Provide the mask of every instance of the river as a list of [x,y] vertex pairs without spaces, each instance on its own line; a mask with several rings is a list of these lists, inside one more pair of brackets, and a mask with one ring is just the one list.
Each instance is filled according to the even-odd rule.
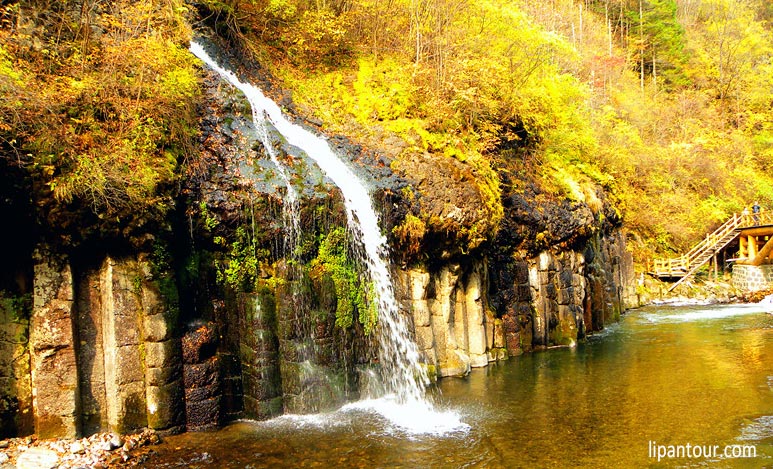
[[[773,465],[773,316],[761,305],[727,305],[719,306],[658,306],[629,312],[616,324],[573,349],[561,348],[521,356],[473,372],[464,379],[443,379],[433,391],[439,408],[455,413],[468,425],[442,434],[410,434],[358,404],[330,414],[307,416],[287,416],[266,422],[237,422],[215,432],[191,433],[167,438],[151,460],[154,467],[223,468],[333,467],[344,468],[403,467],[407,468],[624,467],[760,467]],[[697,456],[696,444],[702,448],[717,446],[717,456],[668,458],[667,451],[691,451],[690,456]],[[732,458],[745,450],[757,457]]]

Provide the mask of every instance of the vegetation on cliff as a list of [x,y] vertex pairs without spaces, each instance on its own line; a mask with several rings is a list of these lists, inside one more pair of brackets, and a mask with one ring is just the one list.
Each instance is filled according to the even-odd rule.
[[[397,171],[415,172],[415,165],[403,165],[418,154],[434,158],[451,157],[465,162],[484,202],[483,223],[470,228],[480,236],[467,236],[472,247],[495,231],[503,214],[498,198],[502,190],[496,170],[511,172],[516,193],[530,180],[556,201],[567,199],[586,203],[598,212],[597,188],[602,187],[641,243],[636,243],[640,260],[653,251],[680,250],[757,198],[767,207],[773,203],[772,181],[766,170],[772,147],[769,99],[772,7],[764,0],[563,0],[544,2],[521,0],[434,0],[374,2],[365,0],[311,2],[297,0],[206,2],[225,28],[274,67],[305,112],[319,118],[328,130],[344,133],[392,154]],[[425,213],[422,221],[432,227],[431,214]]]
[[101,224],[106,231],[121,233],[133,219],[136,225],[167,213],[172,202],[169,194],[178,174],[178,166],[193,150],[196,133],[195,106],[199,88],[195,62],[186,49],[192,32],[186,17],[187,8],[182,1],[58,2],[4,2],[0,10],[0,152],[5,160],[23,169],[45,225],[63,231],[66,238],[74,232],[92,229],[91,224]]
[[[589,206],[599,224],[619,214],[638,237],[639,260],[652,251],[680,250],[753,200],[773,206],[773,180],[766,170],[773,152],[773,131],[770,101],[773,9],[766,0],[556,0],[548,2],[521,0],[388,0],[207,0],[191,4],[178,0],[83,2],[11,1],[0,6],[0,152],[5,181],[32,193],[40,220],[69,237],[90,227],[126,236],[127,228],[168,212],[180,166],[195,149],[195,111],[199,90],[195,62],[186,50],[196,14],[273,70],[304,114],[318,118],[325,130],[347,135],[392,157],[395,171],[421,181],[416,196],[431,200],[394,232],[411,246],[429,233],[455,233],[464,250],[493,239],[506,213],[501,200],[537,192],[546,204],[568,201]],[[427,197],[433,191],[466,188],[455,200]],[[445,179],[432,175],[435,167],[442,167]],[[467,200],[463,215],[452,210]]]

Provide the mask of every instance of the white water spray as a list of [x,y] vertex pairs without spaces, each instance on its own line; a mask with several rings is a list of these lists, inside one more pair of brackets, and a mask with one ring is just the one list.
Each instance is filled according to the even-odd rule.
[[285,238],[285,252],[292,256],[300,233],[299,197],[291,182],[287,168],[279,161],[279,154],[271,137],[270,121],[264,116],[265,110],[261,104],[266,99],[259,89],[239,81],[233,73],[220,67],[213,59],[209,57],[200,44],[192,42],[190,46],[190,51],[243,93],[250,105],[253,123],[259,139],[270,159],[276,168],[279,177],[285,185],[286,193],[283,208],[284,224],[288,232]]
[[[405,318],[401,315],[395,298],[391,276],[388,267],[388,252],[386,239],[381,233],[376,212],[373,207],[369,191],[357,175],[333,152],[327,141],[302,127],[291,122],[283,115],[278,105],[263,95],[259,89],[238,79],[234,73],[221,67],[208,55],[200,44],[192,41],[190,49],[195,55],[229,82],[244,93],[252,107],[253,118],[262,138],[266,134],[266,141],[262,142],[277,166],[281,168],[281,164],[272,152],[273,146],[267,131],[269,122],[291,144],[303,150],[341,190],[347,211],[349,229],[363,245],[368,277],[375,287],[379,308],[378,330],[379,356],[387,389],[392,394],[383,406],[373,405],[373,409],[381,413],[399,426],[410,429],[409,421],[416,422],[415,432],[424,432],[428,420],[435,420],[439,415],[424,397],[424,388],[429,382],[426,372],[419,364],[419,351],[411,339]],[[449,429],[448,415],[444,413],[442,426]],[[289,198],[291,191],[289,180],[285,175]]]

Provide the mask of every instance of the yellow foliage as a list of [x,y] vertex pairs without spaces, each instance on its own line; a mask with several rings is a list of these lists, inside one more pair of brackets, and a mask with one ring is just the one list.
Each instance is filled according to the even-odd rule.
[[[180,0],[145,0],[140,2],[120,1],[111,9],[85,13],[80,18],[87,28],[101,28],[100,33],[85,37],[49,36],[57,27],[44,21],[58,21],[62,18],[31,15],[24,4],[18,13],[26,22],[26,33],[7,31],[4,38],[6,46],[0,49],[0,87],[3,75],[19,80],[21,75],[10,68],[11,58],[29,71],[28,82],[16,95],[23,104],[25,118],[15,120],[11,129],[21,150],[32,158],[30,166],[48,186],[55,199],[68,203],[75,201],[98,212],[117,213],[124,210],[153,206],[164,209],[158,202],[160,187],[173,181],[180,161],[190,149],[194,132],[194,104],[199,88],[195,61],[186,49],[191,30],[183,15],[187,10]],[[46,48],[24,48],[28,44],[47,44]],[[6,104],[0,104],[0,111],[6,111]]]

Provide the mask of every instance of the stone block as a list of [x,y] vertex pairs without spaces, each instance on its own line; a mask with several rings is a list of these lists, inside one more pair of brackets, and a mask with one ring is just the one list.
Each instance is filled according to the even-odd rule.
[[205,386],[189,387],[185,388],[185,402],[196,401],[201,401],[217,397],[222,394],[221,388],[219,382],[211,385]]
[[558,289],[557,292],[556,298],[559,305],[568,305],[572,303],[574,298],[574,289],[570,286],[568,287],[563,287]]
[[[505,327],[504,318],[499,318],[494,320],[493,325],[493,344],[490,348],[502,348],[506,346],[505,339]],[[507,316],[510,318],[512,316]]]
[[18,456],[16,464],[16,469],[53,469],[59,467],[59,457],[57,452],[53,450],[40,447],[32,447],[25,450]]
[[177,364],[171,366],[159,368],[147,368],[145,371],[145,377],[147,385],[152,386],[163,386],[178,380],[182,378],[182,366]]
[[470,353],[470,366],[474,368],[478,368],[487,366],[489,361],[488,354],[484,352],[480,354],[476,353]]
[[40,438],[73,437],[77,436],[80,402],[77,363],[74,345],[73,319],[74,293],[73,277],[69,266],[63,257],[44,252],[37,251],[34,272],[34,289],[33,310],[30,322],[30,336],[29,340],[31,379],[34,412],[35,430]]
[[439,374],[441,377],[456,376],[466,376],[470,371],[470,357],[462,351],[458,350],[452,350],[447,353],[447,359],[444,361],[439,363]]
[[183,379],[186,388],[197,386],[205,386],[212,385],[219,382],[220,378],[219,360],[217,357],[213,357],[206,362],[199,364],[189,364],[183,366]]
[[146,391],[147,415],[148,427],[158,430],[184,425],[185,417],[183,388],[180,380],[161,386],[147,386]]
[[557,290],[556,286],[552,283],[543,283],[543,287],[544,297],[554,300],[557,298]]
[[458,346],[465,348],[468,340],[467,331],[467,324],[464,297],[462,292],[458,292],[457,301],[454,306],[453,312],[452,333],[450,340],[451,345]]
[[259,420],[263,420],[271,418],[281,414],[283,410],[283,397],[278,397],[263,401],[257,400],[248,396],[244,396],[244,411],[247,417]]
[[186,333],[182,339],[182,353],[184,362],[188,364],[200,362],[211,357],[216,353],[218,340],[217,328],[214,323],[208,323]]
[[[155,282],[150,281],[146,281],[142,282],[141,291],[141,303],[143,307],[143,312],[146,317],[151,316],[163,316],[166,311],[166,308],[164,302]],[[143,276],[147,279],[147,275]]]
[[169,324],[168,321],[163,314],[157,314],[150,316],[145,316],[143,319],[143,328],[144,338],[146,342],[161,342],[171,338],[172,329]]
[[525,262],[516,262],[514,265],[514,271],[515,283],[519,285],[528,284],[530,281],[530,270],[528,264]]
[[486,350],[490,349],[494,347],[494,320],[493,315],[487,314],[486,319],[484,323],[484,327],[486,339]]
[[448,338],[449,334],[449,326],[443,317],[432,315],[432,327],[433,335],[438,361],[444,361],[449,342]]
[[142,428],[147,426],[147,414],[146,391],[144,382],[135,382],[120,386],[117,394],[108,394],[107,399],[107,404],[109,409],[108,418],[110,430],[122,433],[128,433]]
[[471,355],[481,355],[485,354],[486,348],[486,335],[485,326],[482,324],[468,324],[468,350]]
[[544,314],[544,312],[533,315],[532,334],[532,345],[547,345],[548,323],[547,318]]
[[145,350],[145,366],[151,368],[162,368],[169,367],[179,362],[181,354],[179,341],[172,339],[161,342],[147,342],[144,344]]
[[416,342],[419,349],[424,350],[432,349],[435,344],[433,331],[431,326],[417,326],[415,329]]
[[410,291],[411,299],[415,301],[418,300],[422,300],[426,299],[427,287],[430,280],[430,275],[427,271],[413,269],[408,272],[410,285]]
[[281,387],[278,372],[274,370],[270,373],[245,373],[243,376],[243,392],[245,397],[249,397],[257,401],[263,401],[271,399],[281,395]]
[[204,400],[205,401],[186,402],[186,427],[188,431],[197,431],[219,427],[221,420],[221,397]]
[[115,344],[120,347],[127,346],[137,346],[140,342],[140,334],[139,327],[140,327],[138,310],[140,305],[135,304],[136,310],[129,312],[125,312],[116,311],[112,318],[114,322],[113,327],[115,331]]
[[521,284],[516,288],[517,296],[517,300],[522,301],[530,301],[532,298],[532,287],[528,284]]
[[509,314],[502,317],[502,327],[505,333],[509,332],[514,333],[519,331],[521,327],[519,322],[515,315]]
[[538,262],[539,270],[544,271],[551,270],[555,270],[556,266],[555,265],[555,259],[548,251],[544,251],[539,254],[538,258]]
[[119,346],[116,351],[116,368],[115,377],[119,386],[135,382],[142,382],[144,379],[144,372],[141,360],[139,348],[133,344],[128,346]]
[[507,332],[505,335],[506,348],[510,356],[515,356],[519,355],[523,353],[521,346],[521,340],[520,333],[514,332]]
[[414,323],[417,327],[424,326],[429,326],[431,321],[431,313],[427,303],[424,299],[419,301],[412,301],[412,312]]

